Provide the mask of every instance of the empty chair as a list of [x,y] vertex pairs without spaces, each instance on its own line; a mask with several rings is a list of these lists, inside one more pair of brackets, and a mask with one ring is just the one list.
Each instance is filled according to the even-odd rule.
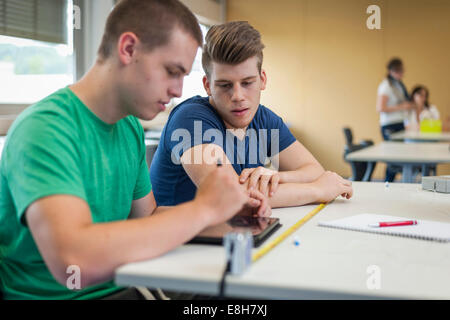
[[[349,179],[352,181],[370,181],[375,167],[375,163],[370,168],[368,162],[363,162],[346,160],[346,155],[352,152],[360,150],[368,147],[374,144],[372,140],[363,140],[357,144],[353,144],[353,137],[352,130],[346,126],[343,130],[345,138],[346,144],[344,150],[344,160],[350,164],[352,171],[352,177]],[[367,172],[367,176],[365,177],[368,166],[369,168],[369,172]]]
[[[352,130],[348,127],[343,128],[343,129],[346,141],[346,146],[351,147],[349,146],[353,146],[356,144],[353,144],[353,137]],[[361,140],[358,145],[363,146],[368,146],[373,145],[373,141],[371,140]]]

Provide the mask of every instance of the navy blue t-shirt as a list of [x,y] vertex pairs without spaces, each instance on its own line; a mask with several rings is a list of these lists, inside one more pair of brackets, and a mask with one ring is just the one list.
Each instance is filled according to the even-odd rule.
[[191,200],[195,197],[196,187],[185,171],[180,161],[182,154],[194,146],[201,144],[217,144],[223,149],[238,175],[246,168],[252,168],[266,165],[272,156],[277,154],[292,144],[296,140],[280,117],[264,106],[260,104],[253,119],[246,130],[245,139],[240,140],[227,130],[222,119],[210,103],[208,97],[195,96],[178,105],[170,114],[161,136],[161,140],[152,161],[150,172],[154,195],[158,206],[172,206]]

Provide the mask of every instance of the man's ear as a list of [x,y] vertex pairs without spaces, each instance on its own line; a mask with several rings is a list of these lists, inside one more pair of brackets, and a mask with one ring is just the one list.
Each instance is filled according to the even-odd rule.
[[261,80],[261,90],[265,90],[267,82],[267,77],[266,73],[264,69],[262,69],[261,72],[260,76]]
[[210,83],[206,75],[204,75],[202,81],[203,79],[203,84],[204,88],[208,95],[209,96],[213,95],[211,94]]
[[121,35],[118,40],[117,47],[119,59],[122,64],[127,65],[131,63],[134,59],[136,54],[136,50],[138,45],[140,41],[139,40],[135,34],[131,32],[126,32],[122,34]]

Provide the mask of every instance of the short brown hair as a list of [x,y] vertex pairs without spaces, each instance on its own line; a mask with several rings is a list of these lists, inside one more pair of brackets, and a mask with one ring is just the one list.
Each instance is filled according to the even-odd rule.
[[206,42],[203,49],[202,60],[202,66],[209,79],[211,72],[211,61],[234,65],[241,63],[254,56],[258,56],[258,71],[261,72],[264,45],[261,41],[261,34],[246,21],[235,21],[211,27],[206,36]]
[[113,49],[121,34],[125,32],[133,32],[140,40],[149,51],[157,47],[162,46],[168,43],[170,38],[171,33],[175,27],[178,27],[192,36],[201,47],[203,43],[203,37],[200,27],[196,18],[190,10],[178,0],[121,0],[113,9],[109,15],[106,24],[101,44],[99,48],[98,53],[100,60],[110,57]]

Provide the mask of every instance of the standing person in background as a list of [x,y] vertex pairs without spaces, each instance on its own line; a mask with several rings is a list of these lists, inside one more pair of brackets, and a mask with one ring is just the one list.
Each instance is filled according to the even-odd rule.
[[[376,106],[377,110],[380,114],[380,118],[381,132],[384,140],[389,140],[389,137],[392,133],[405,130],[404,121],[407,116],[407,111],[414,108],[414,103],[410,102],[408,93],[406,88],[402,81],[404,70],[403,62],[397,58],[392,58],[387,65],[388,75],[381,83],[378,88],[378,93]],[[386,176],[385,180],[390,182],[394,181],[397,169],[394,166],[388,165],[386,169]]]
[[409,101],[409,96],[406,88],[402,81],[404,73],[404,67],[402,61],[397,58],[392,58],[387,66],[388,72],[387,77],[382,81],[378,88],[378,94],[376,107],[378,112],[380,113],[380,122],[382,135],[384,140],[389,140],[389,135],[395,132],[405,130],[404,121],[407,116],[407,111],[414,108],[414,103]]

